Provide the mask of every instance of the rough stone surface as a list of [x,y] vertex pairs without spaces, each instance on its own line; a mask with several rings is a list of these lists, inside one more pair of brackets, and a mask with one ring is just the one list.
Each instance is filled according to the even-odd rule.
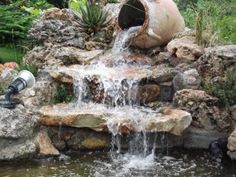
[[0,161],[17,159],[20,158],[27,158],[32,155],[36,155],[36,146],[34,142],[34,139],[37,132],[38,122],[38,117],[35,115],[31,113],[21,105],[19,105],[13,110],[6,109],[0,107]]
[[29,37],[39,42],[46,43],[51,43],[55,44],[59,43],[62,45],[72,46],[77,47],[83,48],[85,44],[85,39],[87,35],[80,32],[78,21],[78,13],[70,9],[64,9],[53,8],[49,9],[45,12],[44,13],[39,20],[34,23],[30,31],[29,32]]
[[60,155],[59,151],[53,146],[51,140],[48,136],[46,129],[41,129],[38,135],[37,139],[37,143],[39,147],[39,154],[43,156],[47,156],[51,155],[50,156],[54,155],[55,156]]
[[203,48],[199,46],[195,43],[195,38],[191,36],[185,36],[181,38],[174,39],[170,42],[168,43],[167,48],[168,51],[176,55],[178,57],[176,58],[181,58],[182,60],[191,61],[189,62],[194,61],[200,57],[204,52]]
[[231,159],[236,160],[236,128],[230,135],[228,139],[228,144],[227,146],[228,150],[227,154],[229,155]]
[[155,81],[157,83],[172,81],[172,80],[174,77],[178,72],[175,68],[167,66],[168,65],[163,64],[161,65],[157,65],[157,66],[153,68],[152,78],[151,79]]
[[55,127],[48,127],[47,129],[50,139],[51,139],[54,146],[61,151],[67,150],[69,149],[74,151],[83,150],[94,150],[107,149],[110,147],[111,137],[107,132],[97,132],[89,129],[79,128],[81,129],[69,127],[62,126],[58,127],[53,126]]
[[36,154],[36,147],[35,143],[31,142],[33,141],[26,141],[18,144],[14,144],[12,143],[8,146],[4,148],[2,146],[0,149],[0,161],[6,161],[20,159],[25,158],[29,158]]
[[[141,131],[140,125],[143,125],[145,132],[168,132],[177,135],[181,135],[185,129],[189,126],[192,120],[191,115],[185,111],[165,108],[161,112],[157,113],[147,112],[143,113],[133,109],[121,112],[115,112],[112,110],[101,108],[97,112],[95,108],[87,108],[87,110],[73,107],[70,105],[60,104],[52,107],[48,106],[44,107],[39,110],[41,124],[49,126],[64,125],[72,127],[83,128],[89,128],[96,131],[107,131],[107,127],[113,134],[123,133],[128,134],[132,132],[137,132]],[[133,111],[136,114],[143,114],[139,119],[139,125],[132,116]]]
[[36,128],[38,125],[38,117],[35,115],[29,113],[24,107],[20,105],[16,109],[12,110],[7,109],[3,108],[0,107],[0,138],[9,138],[13,139],[20,138],[29,138],[33,136]]
[[173,101],[174,105],[190,113],[191,113],[193,119],[192,126],[200,128],[207,130],[212,130],[229,131],[232,127],[232,122],[229,114],[225,111],[221,111],[217,106],[218,99],[207,94],[205,91],[199,90],[184,89],[184,90],[177,91],[174,96],[174,100]]
[[181,90],[184,89],[192,89],[196,90],[199,89],[201,82],[201,80],[200,75],[199,75],[197,70],[195,69],[191,69],[184,72],[185,73],[180,73],[175,76],[173,80],[173,84],[175,91]]
[[225,46],[218,46],[210,48],[206,48],[205,50],[205,54],[200,57],[195,63],[197,70],[198,68],[199,73],[205,81],[206,80],[210,80],[220,76],[223,76],[225,69],[232,65],[236,63],[236,59],[235,61],[236,55],[236,45],[227,45]]
[[58,104],[58,105],[42,107],[39,111],[41,124],[48,126],[55,126],[64,125],[72,127],[83,128],[88,128],[92,129],[96,131],[102,131],[105,129],[106,115],[103,114],[102,111],[87,110],[81,109],[78,106],[77,108],[70,105],[62,104]]
[[136,101],[137,101],[144,104],[147,103],[152,102],[157,100],[160,94],[160,87],[158,85],[154,84],[147,84],[149,85],[139,86],[138,91],[136,97]]
[[87,64],[92,60],[96,58],[103,53],[103,50],[97,50],[89,51],[83,50],[73,47],[62,47],[55,51],[55,55],[54,56],[55,58],[60,60],[65,64],[71,64],[76,63],[83,64]]

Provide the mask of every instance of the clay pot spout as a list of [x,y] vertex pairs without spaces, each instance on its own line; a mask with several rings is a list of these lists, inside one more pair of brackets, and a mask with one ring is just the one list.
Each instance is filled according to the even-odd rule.
[[171,0],[128,0],[124,2],[124,3],[119,13],[118,18],[118,27],[121,30],[127,30],[132,27],[138,26],[142,27],[133,35],[132,41],[132,45],[142,48],[149,48],[153,47],[167,44],[171,40],[175,34],[184,30],[185,26],[184,20],[179,11],[175,3]]

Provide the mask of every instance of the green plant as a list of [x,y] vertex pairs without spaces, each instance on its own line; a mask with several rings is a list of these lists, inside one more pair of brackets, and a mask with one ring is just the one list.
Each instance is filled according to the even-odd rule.
[[195,26],[196,30],[195,28],[196,34],[196,40],[198,45],[203,45],[203,35],[202,37],[203,29],[203,11],[204,10],[200,9],[197,15],[196,20],[196,24]]
[[69,8],[72,9],[73,9],[78,12],[82,12],[80,11],[80,7],[85,7],[87,0],[70,0],[68,4],[69,4]]
[[58,103],[67,102],[65,103],[71,102],[74,98],[73,92],[72,92],[70,87],[68,86],[70,85],[63,84],[59,84],[57,87],[53,96],[53,101],[54,103]]
[[110,20],[107,19],[108,15],[109,14],[105,11],[103,9],[100,5],[87,2],[85,6],[80,6],[81,16],[80,18],[79,16],[79,23],[82,31],[84,31],[88,33],[95,33],[99,31],[102,28],[109,24]]
[[5,89],[1,84],[0,86],[0,95],[3,95],[5,91]]
[[209,81],[204,85],[204,89],[210,94],[218,98],[220,106],[226,108],[230,107],[232,105],[236,104],[236,66],[233,68],[231,68],[226,71],[224,80],[221,82],[217,82]]
[[23,55],[22,51],[13,44],[7,44],[9,45],[0,46],[0,63],[11,62],[15,62],[19,64],[20,64],[22,59]]
[[[217,44],[224,44],[235,43],[236,41],[236,25],[235,14],[234,10],[236,1],[234,0],[223,1],[223,0],[199,0],[196,2],[187,4],[186,6],[181,12],[185,20],[186,25],[191,28],[195,28],[196,30],[200,30],[202,31],[197,31],[195,32],[199,34],[201,33],[206,35],[204,36],[208,36],[209,40],[209,45],[216,43]],[[200,17],[199,19],[201,12],[203,17],[200,23]],[[202,29],[201,27],[200,29],[198,25],[201,23]]]

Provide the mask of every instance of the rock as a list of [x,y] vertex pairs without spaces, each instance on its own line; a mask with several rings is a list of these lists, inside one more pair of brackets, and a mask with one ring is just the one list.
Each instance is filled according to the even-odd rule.
[[37,139],[37,143],[39,147],[39,151],[40,155],[45,156],[52,156],[53,154],[53,156],[57,155],[56,156],[60,155],[59,151],[53,146],[51,141],[45,129],[41,129],[41,130],[38,135]]
[[231,112],[232,118],[235,122],[236,120],[236,105],[232,106],[231,106],[230,110]]
[[168,82],[166,82],[160,83],[160,95],[158,100],[166,102],[168,101],[172,101],[174,93],[173,87],[173,83],[170,81]]
[[149,85],[139,86],[138,88],[138,92],[136,94],[136,101],[137,101],[143,104],[152,102],[157,100],[159,95],[160,95],[160,87],[158,85],[154,84],[147,84]]
[[111,17],[114,21],[113,23],[115,23],[115,19],[116,20],[119,14],[122,4],[120,3],[108,3],[104,6],[104,10],[108,12],[108,18],[111,19]]
[[184,72],[185,73],[180,73],[175,76],[173,80],[173,84],[175,91],[181,90],[184,89],[192,89],[196,90],[199,89],[201,82],[201,80],[200,75],[199,75],[197,70],[195,69],[191,69]]
[[56,47],[53,47],[52,45],[48,47],[44,46],[37,46],[32,49],[33,50],[28,51],[26,55],[24,56],[23,61],[24,63],[34,65],[38,67],[39,68],[44,68],[48,66],[55,67],[62,65],[64,63],[60,60],[56,60],[54,56],[55,54]]
[[192,126],[207,130],[211,130],[228,131],[232,128],[232,124],[230,116],[228,112],[220,110],[217,106],[218,104],[218,99],[207,94],[205,91],[199,90],[184,89],[184,90],[177,91],[174,96],[173,103],[176,106],[190,113],[191,113],[193,119]]
[[44,12],[39,20],[35,22],[29,32],[29,36],[30,38],[42,43],[46,43],[59,44],[63,46],[72,46],[82,48],[84,48],[85,44],[85,39],[89,37],[85,34],[80,32],[80,26],[79,28],[78,17],[80,15],[71,9],[65,9],[51,8]]
[[27,140],[27,141],[17,144],[12,143],[8,146],[4,148],[1,147],[0,150],[0,161],[5,161],[14,160],[18,159],[29,158],[36,154],[36,145],[31,141]]
[[167,50],[173,54],[174,54],[178,57],[176,58],[180,58],[186,61],[191,62],[197,60],[202,54],[203,56],[204,51],[202,47],[198,46],[195,42],[195,38],[191,36],[185,36],[181,38],[179,38],[173,39],[173,40],[169,42],[167,46]]
[[[73,105],[59,104],[58,105],[42,107],[39,111],[40,117],[40,121],[43,125],[50,126],[67,126],[81,128],[88,128],[97,131],[103,131],[107,132],[108,129],[114,134],[122,133],[127,134],[134,132],[138,132],[142,131],[140,126],[144,127],[144,131],[149,132],[168,132],[177,135],[181,135],[186,128],[190,125],[192,119],[190,114],[184,111],[172,109],[164,109],[160,112],[148,112],[151,110],[139,110],[126,107],[121,110],[114,109],[108,109],[100,105],[95,105],[92,107],[88,105],[82,109],[79,107],[73,107]],[[136,118],[134,119],[135,114]]]
[[76,128],[61,126],[59,127],[48,127],[47,129],[49,136],[52,141],[54,146],[62,151],[69,150],[75,151],[82,150],[101,150],[110,149],[111,135],[106,132],[97,132],[89,129],[79,128],[81,129]]
[[32,115],[30,112],[23,107],[19,106],[12,110],[11,110],[3,108],[0,107],[0,139],[4,138],[8,139],[31,138],[34,136],[36,129],[37,131],[38,122],[38,118],[36,115]]
[[[57,81],[69,84],[81,84],[88,89],[86,93],[89,93],[85,97],[98,103],[105,101],[106,104],[113,104],[112,101],[116,95],[120,95],[120,100],[115,101],[122,102],[133,101],[138,102],[145,103],[156,101],[159,99],[165,101],[172,100],[173,96],[173,89],[172,82],[164,82],[167,81],[171,81],[177,72],[174,68],[166,67],[161,65],[156,67],[145,68],[135,66],[131,67],[109,67],[99,64],[94,64],[87,66],[73,65],[69,67],[60,67],[56,70],[54,69],[49,71],[50,75]],[[143,81],[142,85],[138,83]],[[96,70],[93,68],[100,68]],[[122,90],[122,94],[120,93]],[[159,84],[161,87],[160,89]]]
[[32,64],[37,66],[40,68],[50,68],[54,69],[61,65],[78,64],[89,64],[92,60],[97,58],[97,57],[103,53],[103,50],[98,50],[88,51],[84,50],[74,47],[65,47],[58,45],[53,45],[55,46],[47,47],[36,47],[32,50],[27,53],[24,58],[24,62],[28,64]]
[[208,48],[205,49],[205,54],[200,57],[195,63],[196,68],[197,68],[199,73],[205,81],[206,80],[211,80],[217,77],[223,77],[225,69],[232,65],[236,63],[235,59],[236,57],[236,45],[227,45],[225,46],[219,46]]
[[[191,123],[192,119],[191,115],[188,112],[176,109],[166,108],[162,108],[164,109],[160,111],[163,115],[159,118],[163,120],[161,121],[167,120],[171,120],[170,123],[166,123],[165,125],[158,126],[159,122],[158,123],[158,119],[150,121],[148,120],[145,125],[146,131],[151,132],[156,132],[154,131],[163,132],[168,132],[175,135],[179,136],[182,135],[183,131],[189,127]],[[174,126],[171,127],[171,124],[173,120],[174,122]],[[170,128],[170,131],[165,131],[169,128],[166,128],[166,126]],[[153,127],[153,126],[155,126],[154,130]]]
[[230,135],[228,139],[228,144],[227,146],[228,150],[227,154],[229,155],[231,159],[236,160],[236,128]]
[[55,51],[55,55],[54,56],[55,58],[60,60],[65,64],[76,64],[74,63],[82,64],[86,64],[90,63],[90,61],[96,58],[103,53],[103,50],[97,50],[89,51],[83,50],[73,47],[61,47]]
[[105,117],[106,117],[101,111],[97,111],[93,110],[94,111],[81,109],[78,106],[77,108],[70,105],[60,104],[58,104],[58,105],[42,107],[39,111],[40,119],[40,121],[42,125],[51,126],[55,126],[64,125],[72,127],[83,128],[89,128],[96,131],[103,131],[105,128],[105,121],[106,123]]
[[34,142],[34,139],[37,131],[38,123],[38,116],[34,115],[27,110],[21,105],[19,105],[13,110],[6,109],[0,107],[0,161],[7,160],[14,160],[20,158],[27,158],[32,155],[36,154],[36,146]]
[[175,68],[169,67],[167,65],[163,64],[161,65],[157,65],[157,66],[153,68],[152,78],[151,79],[155,81],[157,83],[172,81],[172,80],[174,77],[178,72]]
[[[184,131],[190,124],[192,120],[191,115],[185,111],[168,108],[163,108],[159,113],[143,112],[137,112],[137,110],[132,110],[128,111],[129,113],[125,112],[125,109],[123,114],[119,114],[108,119],[107,122],[108,129],[115,135],[120,133],[125,134],[130,134],[130,133],[143,131],[148,132],[167,132],[178,136],[182,135]],[[140,114],[140,117],[135,117],[135,120],[132,116],[132,114],[136,115]],[[133,111],[132,113],[130,112]]]

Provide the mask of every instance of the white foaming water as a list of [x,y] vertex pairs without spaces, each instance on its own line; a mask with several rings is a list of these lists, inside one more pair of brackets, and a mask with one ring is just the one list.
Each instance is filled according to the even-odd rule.
[[112,52],[114,55],[118,55],[122,54],[125,50],[128,50],[129,45],[130,47],[130,42],[131,38],[135,35],[134,34],[140,30],[142,26],[134,26],[136,27],[132,27],[127,30],[120,31],[117,35],[117,36],[114,43],[112,50]]
[[[155,145],[153,145],[153,151],[148,153],[148,148],[147,139],[145,131],[144,119],[148,119],[150,117],[156,117],[152,114],[158,114],[158,112],[144,107],[140,107],[136,99],[138,90],[138,85],[142,79],[150,77],[152,74],[148,66],[130,66],[125,63],[124,53],[127,52],[132,38],[141,27],[137,26],[138,27],[132,27],[126,31],[121,31],[117,36],[114,45],[112,49],[112,53],[115,57],[111,68],[100,62],[95,64],[87,65],[75,66],[69,70],[70,74],[74,76],[74,90],[77,97],[77,106],[84,110],[98,110],[107,114],[107,125],[109,130],[112,134],[112,152],[117,148],[117,153],[120,153],[122,148],[121,141],[118,135],[120,134],[122,128],[121,124],[127,124],[124,126],[133,126],[126,128],[136,132],[141,132],[136,134],[130,142],[128,153],[124,155],[120,154],[119,156],[111,153],[112,160],[117,163],[123,163],[122,170],[127,171],[132,168],[143,170],[150,168],[155,164],[154,153]],[[101,176],[98,172],[95,176]],[[120,174],[116,174],[122,176],[123,172]],[[67,71],[65,67],[64,72]]]

